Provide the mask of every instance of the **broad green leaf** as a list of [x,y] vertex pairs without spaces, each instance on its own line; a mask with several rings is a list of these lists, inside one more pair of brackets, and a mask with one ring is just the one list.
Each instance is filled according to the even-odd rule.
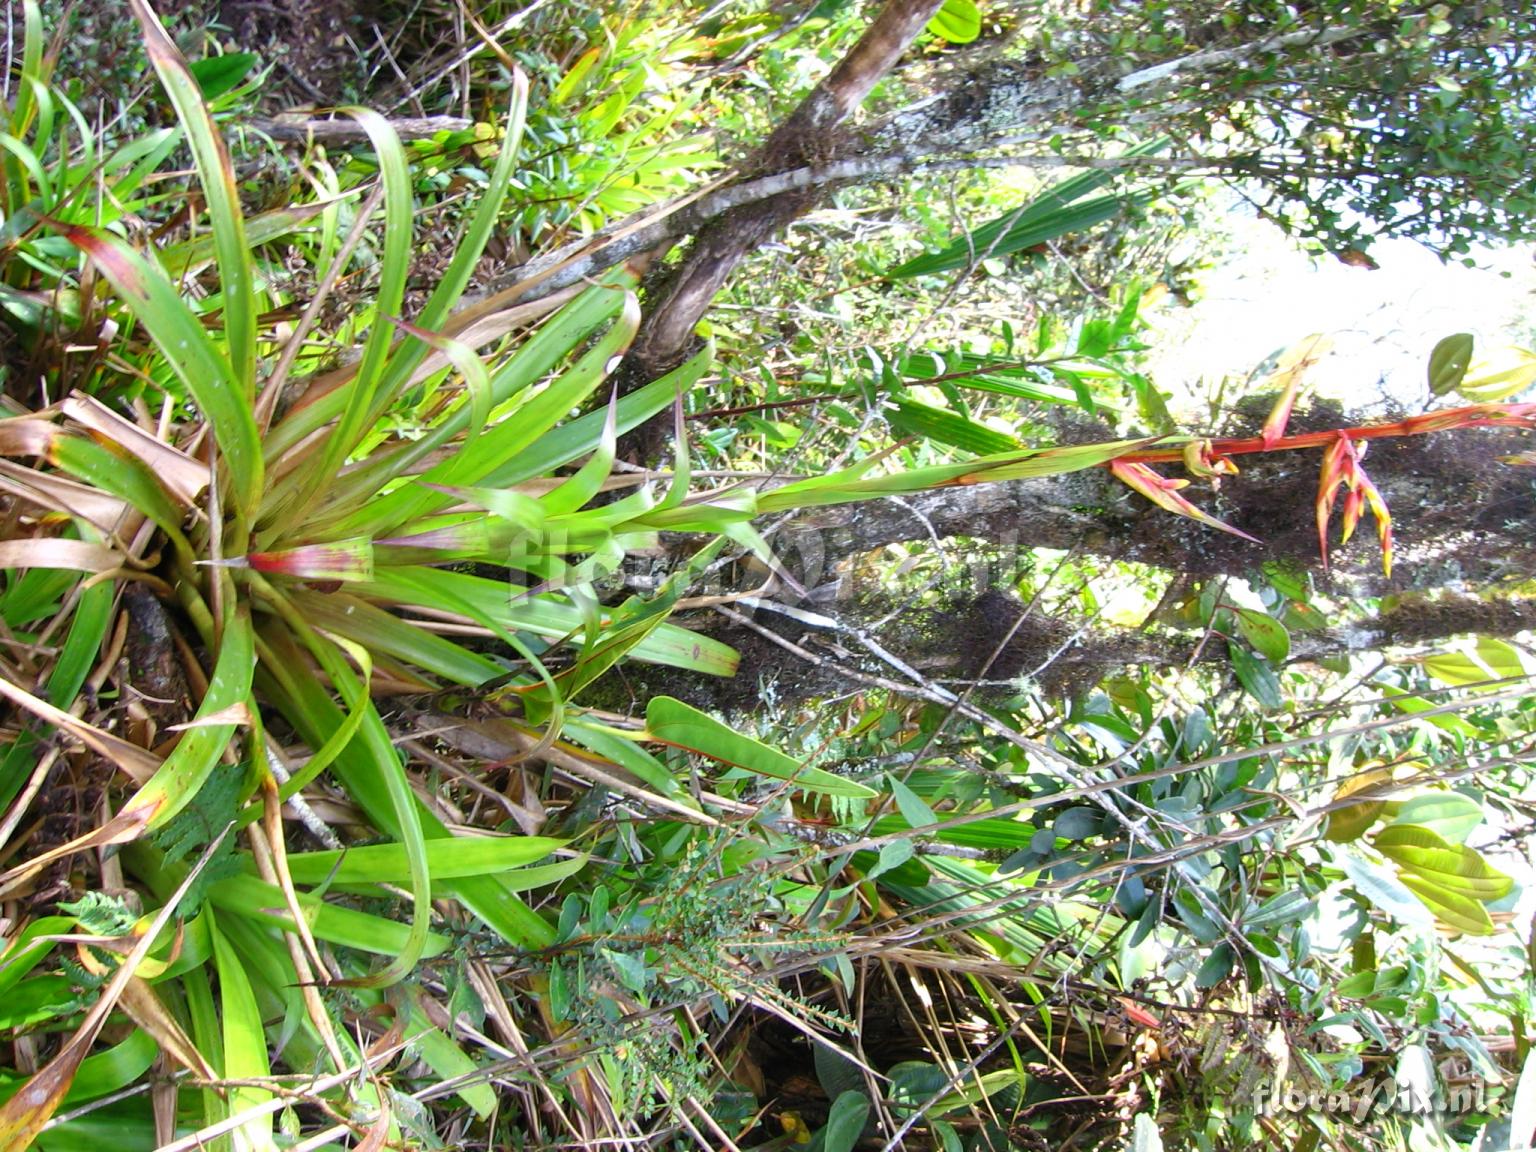
[[1246,930],[1303,919],[1311,915],[1316,905],[1314,899],[1301,891],[1292,889],[1280,892],[1264,901],[1258,908],[1244,917],[1242,923]]
[[1483,820],[1483,807],[1476,801],[1457,792],[1435,792],[1410,798],[1398,809],[1389,825],[1415,825],[1428,828],[1451,845],[1462,845],[1467,837]]
[[916,828],[938,823],[938,818],[929,805],[905,783],[893,775],[887,774],[887,782],[900,813],[909,826]]
[[1277,666],[1287,659],[1290,649],[1289,633],[1279,621],[1260,610],[1239,607],[1236,611],[1237,626],[1240,634],[1260,655],[1264,656]]
[[1082,806],[1066,809],[1054,818],[1051,824],[1051,830],[1056,837],[1070,841],[1084,840],[1099,834],[1103,826],[1103,814],[1099,809]]
[[914,849],[910,839],[902,838],[887,842],[881,846],[876,865],[865,874],[867,879],[873,879],[904,864],[914,856]]
[[1238,644],[1229,642],[1228,648],[1234,672],[1245,690],[1269,711],[1277,710],[1284,706],[1278,679],[1268,662]]
[[1350,998],[1362,998],[1368,996],[1375,990],[1377,974],[1374,970],[1368,970],[1355,973],[1338,982],[1334,987],[1335,994],[1341,997]]
[[1164,1145],[1161,1128],[1156,1117],[1144,1112],[1138,1112],[1133,1123],[1133,1138],[1129,1152],[1164,1152]]
[[104,492],[117,496],[168,534],[179,550],[183,547],[181,530],[186,510],[177,504],[143,462],[97,439],[71,435],[56,437],[50,448],[50,458],[63,471]]
[[796,787],[833,796],[864,799],[877,795],[875,790],[863,784],[837,776],[823,770],[804,766],[793,757],[743,735],[705,713],[673,698],[659,695],[648,702],[646,732],[651,739],[686,749],[759,774],[794,783]]
[[862,1135],[871,1107],[869,1099],[861,1091],[849,1090],[840,1094],[832,1105],[824,1132],[822,1145],[824,1152],[852,1152]]
[[206,57],[190,64],[189,70],[206,100],[212,100],[232,90],[248,75],[258,62],[258,57],[252,52],[230,52],[219,55]]
[[1338,863],[1357,891],[1379,910],[1409,926],[1432,931],[1434,926],[1434,918],[1424,903],[1411,892],[1394,870],[1352,852],[1348,852],[1339,857]]
[[969,44],[980,35],[981,16],[975,0],[946,0],[927,24],[927,31],[951,44]]
[[1215,946],[1197,972],[1195,978],[1195,987],[1203,990],[1212,988],[1223,982],[1232,971],[1235,958],[1232,947],[1228,942],[1222,941]]
[[1442,397],[1458,388],[1466,374],[1473,354],[1474,338],[1470,333],[1458,333],[1444,338],[1437,343],[1431,354],[1428,366],[1428,386],[1433,396]]

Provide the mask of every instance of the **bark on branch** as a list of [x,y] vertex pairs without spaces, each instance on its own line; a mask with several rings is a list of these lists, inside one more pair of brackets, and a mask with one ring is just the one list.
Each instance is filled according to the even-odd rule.
[[[815,197],[811,191],[785,192],[767,201],[726,211],[704,226],[679,266],[649,294],[645,318],[628,357],[628,372],[634,380],[652,380],[682,360],[695,328],[715,296],[741,260],[810,207]],[[890,0],[852,50],[773,133],[744,168],[749,173],[760,174],[813,165],[832,151],[833,131],[865,98],[873,87],[892,67],[940,7],[943,0]]]

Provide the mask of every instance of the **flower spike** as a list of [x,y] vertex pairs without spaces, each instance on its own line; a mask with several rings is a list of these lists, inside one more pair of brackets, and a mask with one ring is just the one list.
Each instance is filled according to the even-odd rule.
[[1328,571],[1328,530],[1332,512],[1341,488],[1345,490],[1341,513],[1341,546],[1350,539],[1365,509],[1369,508],[1376,522],[1378,538],[1382,547],[1384,573],[1390,578],[1393,553],[1393,540],[1390,514],[1384,498],[1361,466],[1362,450],[1347,436],[1340,434],[1324,453],[1316,506],[1320,551],[1324,570]]

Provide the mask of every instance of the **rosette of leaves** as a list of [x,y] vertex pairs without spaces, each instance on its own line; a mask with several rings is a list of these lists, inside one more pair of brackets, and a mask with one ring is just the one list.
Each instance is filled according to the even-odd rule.
[[[13,503],[0,608],[14,634],[63,637],[56,659],[0,683],[6,698],[32,715],[0,759],[7,801],[41,780],[60,752],[38,734],[52,725],[118,771],[108,819],[62,844],[11,862],[0,888],[24,893],[47,868],[83,850],[124,844],[123,868],[152,915],[117,948],[104,933],[64,916],[40,919],[6,949],[3,979],[71,1018],[78,1006],[59,982],[52,935],[91,931],[105,943],[80,954],[105,988],[71,1038],[0,1110],[0,1144],[26,1147],[61,1106],[131,1084],[159,1053],[201,1080],[258,1082],[273,1073],[273,1051],[294,1072],[323,1068],[338,1078],[320,1093],[364,1103],[383,1132],[394,1125],[385,1093],[350,1089],[341,1074],[364,1059],[335,1011],[348,1000],[364,1008],[453,941],[434,926],[433,901],[450,901],[505,946],[541,948],[554,932],[517,894],[570,876],[584,861],[545,836],[457,836],[416,793],[374,696],[381,689],[427,692],[499,682],[504,711],[537,748],[577,735],[569,698],[623,655],[727,675],[736,661],[729,648],[666,623],[668,599],[601,608],[589,585],[628,550],[653,542],[659,527],[714,526],[684,509],[686,467],[664,493],[647,483],[602,504],[618,433],[661,411],[704,370],[707,352],[647,387],[573,421],[627,346],[639,321],[632,276],[622,270],[596,285],[521,306],[513,290],[474,312],[458,306],[514,176],[527,88],[518,78],[501,154],[434,293],[410,322],[400,319],[413,257],[413,190],[405,151],[383,117],[354,108],[378,159],[378,181],[349,197],[248,219],[227,150],[193,73],[144,0],[134,2],[150,57],[178,120],[162,137],[192,156],[205,232],[171,248],[135,238],[125,214],[41,217],[81,281],[102,290],[92,302],[115,335],[89,386],[44,409],[0,420],[4,483]],[[130,583],[149,588],[188,622],[193,713],[185,724],[138,742],[91,721],[84,689],[115,619],[115,590]],[[306,344],[330,289],[368,238],[378,289],[337,336],[355,343],[355,358],[286,401],[288,379],[318,363]],[[368,847],[289,854],[280,807],[325,772],[374,833]],[[260,246],[317,219],[318,290],[286,333],[262,319],[288,305]],[[235,1129],[246,1146],[270,1146],[275,1118],[266,1089],[186,1088],[182,1103],[210,1125],[247,1112]],[[474,1063],[408,992],[393,1008],[424,1061],[444,1079],[474,1071]],[[286,771],[266,730],[274,723],[297,735],[311,755]],[[127,1014],[128,1040],[92,1054],[104,1024]],[[482,1082],[459,1096],[483,1116],[495,1102]],[[475,573],[474,564],[521,572],[525,588]],[[501,641],[494,649],[451,638],[469,629]],[[407,893],[406,923],[378,910]],[[569,658],[552,671],[548,651],[568,640]],[[4,1017],[11,1028],[37,1023],[25,1011]]]

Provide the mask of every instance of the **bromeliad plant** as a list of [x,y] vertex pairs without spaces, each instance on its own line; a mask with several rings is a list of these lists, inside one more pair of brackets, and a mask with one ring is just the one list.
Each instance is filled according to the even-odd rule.
[[[200,179],[206,233],[169,248],[130,244],[130,212],[80,213],[12,169],[7,221],[33,202],[29,238],[50,246],[61,283],[85,260],[79,295],[116,327],[90,385],[50,406],[0,420],[0,477],[13,504],[0,613],[21,654],[2,669],[0,695],[42,724],[17,731],[0,760],[4,841],[61,764],[120,771],[132,788],[108,820],[9,866],[0,894],[26,893],[50,867],[85,849],[120,849],[115,864],[153,913],[94,898],[24,927],[0,961],[0,1026],[81,1018],[69,1041],[0,1108],[0,1145],[25,1147],[66,1101],[98,1098],[137,1081],[158,1055],[194,1076],[180,1110],[256,1149],[274,1143],[273,1063],[321,1078],[310,1091],[353,1125],[388,1138],[398,1103],[366,1074],[405,1043],[481,1118],[498,1102],[409,974],[463,944],[541,955],[571,942],[519,894],[569,880],[585,863],[573,846],[544,836],[466,836],[416,790],[375,696],[456,687],[486,691],[499,706],[490,729],[512,758],[540,757],[688,825],[720,824],[718,799],[644,746],[669,744],[732,766],[713,787],[736,788],[743,775],[855,810],[874,790],[749,739],[672,699],[651,700],[643,729],[580,709],[582,690],[622,658],[730,675],[735,653],[666,619],[691,573],[731,540],[772,558],[750,521],[764,513],[1104,465],[1162,447],[1146,439],[1049,450],[1019,449],[895,475],[879,473],[881,458],[775,489],[692,492],[685,445],[665,489],[612,474],[617,435],[662,411],[706,371],[707,350],[666,377],[603,406],[599,390],[639,323],[632,273],[621,269],[589,287],[529,302],[526,283],[466,309],[461,298],[514,178],[527,89],[517,82],[502,150],[434,293],[408,321],[403,308],[413,248],[411,175],[406,155],[385,120],[353,109],[378,155],[378,183],[346,196],[247,219],[223,142],[194,77],[144,0],[133,0],[152,61],[179,119],[116,187],[129,192],[171,148],[187,149]],[[98,723],[93,699],[116,663],[116,593],[138,586],[179,607],[202,659],[183,659],[195,706],[171,721],[145,720],[129,701],[130,731]],[[306,342],[380,212],[376,291],[340,333],[358,344],[356,361],[291,389],[290,377],[315,364]],[[654,598],[603,606],[595,581],[662,531],[698,533],[704,545]],[[281,810],[325,774],[376,843],[290,853]],[[321,236],[317,289],[290,333],[264,327],[261,317],[287,304],[262,248],[312,218]],[[392,1011],[399,1030],[391,1042],[363,1052],[339,1019],[343,1010]],[[568,1028],[553,964],[528,978],[552,1043]],[[984,876],[952,867],[953,890],[922,892],[916,868],[912,899],[957,896]],[[285,764],[271,730],[311,750],[302,764]],[[591,1101],[602,1093],[572,1053],[573,1080]],[[30,91],[43,92],[43,57],[28,51]],[[380,908],[403,892],[411,908],[403,925]],[[483,575],[477,564],[520,573],[518,585]],[[119,1007],[113,1046],[92,1051]],[[44,963],[72,948],[70,977]],[[101,989],[87,1011],[78,989]]]
[[[674,701],[652,701],[644,731],[616,729],[579,712],[572,701],[594,678],[626,656],[729,676],[736,654],[665,619],[689,574],[684,569],[654,599],[601,607],[592,582],[662,530],[704,533],[699,565],[731,538],[767,553],[748,523],[756,513],[1099,464],[1132,444],[1003,455],[896,477],[871,476],[875,461],[759,496],[746,490],[690,495],[686,450],[664,492],[647,483],[604,504],[618,434],[665,409],[705,371],[708,350],[667,376],[572,421],[625,350],[639,320],[631,273],[621,269],[589,288],[521,304],[527,284],[455,312],[513,178],[528,92],[517,81],[502,152],[434,293],[409,322],[401,315],[412,257],[412,186],[405,151],[381,116],[353,108],[379,159],[376,187],[271,216],[246,219],[228,154],[193,74],[144,0],[133,0],[151,60],[181,125],[167,141],[192,155],[208,232],[170,251],[130,244],[127,215],[38,214],[112,291],[102,302],[114,352],[87,390],[0,422],[4,483],[17,508],[2,556],[10,573],[0,605],[11,632],[38,641],[0,680],[0,695],[89,751],[68,753],[25,726],[5,750],[0,785],[13,805],[4,836],[64,760],[120,771],[133,789],[103,822],[10,865],[0,893],[29,893],[49,869],[85,850],[116,849],[127,880],[159,910],[145,921],[108,900],[35,922],[8,945],[0,979],[26,1007],[0,1020],[10,1028],[77,1011],[76,989],[91,973],[103,990],[68,1042],[0,1108],[0,1144],[25,1147],[64,1103],[130,1085],[160,1052],[197,1081],[182,1104],[251,1148],[272,1144],[272,1050],[289,1070],[331,1077],[316,1094],[357,1104],[383,1132],[392,1125],[387,1095],[352,1078],[368,1061],[337,1018],[332,985],[366,1007],[454,941],[434,926],[434,900],[464,910],[497,947],[535,951],[553,944],[557,929],[518,895],[579,871],[583,857],[545,836],[463,838],[415,791],[374,694],[497,684],[498,733],[519,757],[541,756],[688,822],[716,822],[642,741],[680,745],[803,789],[859,802],[872,790],[771,750]],[[179,722],[139,718],[128,735],[96,721],[91,694],[111,675],[116,591],[133,585],[180,607],[202,660],[183,659],[190,700]],[[356,361],[286,395],[326,299],[378,214],[383,213],[375,295],[343,328],[360,343]],[[344,851],[288,852],[281,810],[325,772],[380,843]],[[286,304],[260,248],[313,217],[322,236],[319,287],[283,340],[260,319]],[[400,1033],[443,1080],[473,1073],[474,1062],[429,1016],[413,985],[390,995]],[[63,933],[79,953],[75,981],[41,967]],[[116,1007],[134,1026],[110,1052],[91,1052]],[[408,894],[408,924],[355,905]],[[458,1094],[481,1117],[496,1107],[485,1084],[465,1081]],[[312,750],[303,764],[284,765],[273,726]],[[522,573],[525,585],[462,570],[480,563]],[[449,638],[467,630],[499,642],[494,652]]]
[[[430,927],[434,898],[455,898],[507,945],[537,949],[553,932],[516,894],[579,870],[579,855],[530,868],[562,845],[544,837],[458,839],[414,792],[371,694],[382,684],[421,691],[501,680],[546,744],[555,741],[569,696],[624,654],[726,675],[735,665],[730,649],[664,623],[665,606],[601,611],[586,587],[603,566],[652,537],[663,515],[685,528],[686,471],[664,497],[647,490],[588,509],[607,476],[617,432],[655,414],[704,370],[705,356],[603,411],[554,428],[593,393],[634,332],[639,315],[628,275],[529,307],[508,306],[509,295],[450,321],[512,180],[527,93],[516,84],[505,147],[438,289],[411,324],[399,319],[412,256],[412,206],[405,152],[382,117],[355,110],[379,154],[380,177],[293,336],[280,349],[257,318],[279,299],[255,248],[304,217],[247,221],[225,148],[192,73],[146,3],[134,3],[151,59],[179,117],[181,136],[200,176],[211,240],[200,262],[183,250],[144,254],[106,217],[39,213],[113,289],[137,386],[100,382],[98,391],[137,402],[138,423],[86,393],[0,423],[6,488],[19,503],[18,537],[7,542],[6,621],[20,632],[49,615],[69,625],[59,662],[0,678],[3,695],[121,770],[135,789],[108,821],[9,868],[0,887],[25,892],[45,869],[83,849],[127,843],[126,867],[163,909],[68,1045],[0,1111],[4,1146],[26,1146],[76,1086],[100,1089],[86,1056],[113,1006],[122,1003],[139,1028],[115,1052],[111,1075],[131,1083],[159,1049],[200,1078],[262,1079],[271,1072],[264,1021],[288,1020],[287,1065],[355,1069],[361,1056],[315,990],[328,976],[373,999],[450,942]],[[142,583],[181,606],[210,665],[194,716],[139,743],[84,720],[84,688],[113,617],[114,584]],[[280,415],[284,386],[322,303],[379,208],[384,216],[378,284],[357,363],[327,377]],[[286,853],[279,807],[327,769],[387,844],[341,853]],[[7,949],[6,985],[47,994],[55,977],[29,977],[59,932],[85,932],[99,948],[119,938],[97,909],[35,923]],[[33,795],[61,756],[25,731],[6,749],[5,799]],[[384,895],[380,885],[401,885],[411,896],[410,926],[324,903],[314,886]],[[446,1078],[471,1070],[470,1060],[407,999],[401,1016],[424,1058]],[[446,616],[500,638],[516,658],[499,659],[443,637],[427,619]],[[199,1090],[209,1124],[271,1097],[268,1092]],[[285,772],[265,728],[280,719],[314,750],[304,765]],[[431,566],[449,561],[498,563],[529,573],[533,589]],[[380,436],[381,416],[404,408],[420,429],[411,441]],[[271,1112],[237,1126],[249,1147],[271,1144]],[[579,644],[558,678],[540,656],[566,636]],[[190,872],[180,856],[211,839],[220,849]],[[482,1115],[495,1105],[483,1084],[461,1094]],[[588,464],[557,483],[535,483],[584,455]],[[509,351],[506,335],[543,316],[548,320]],[[248,829],[249,852],[233,852],[229,825]],[[160,930],[174,913],[185,918],[175,939]],[[318,946],[345,949],[328,969]],[[42,999],[62,1014],[69,996]],[[207,292],[201,264],[218,272]]]

